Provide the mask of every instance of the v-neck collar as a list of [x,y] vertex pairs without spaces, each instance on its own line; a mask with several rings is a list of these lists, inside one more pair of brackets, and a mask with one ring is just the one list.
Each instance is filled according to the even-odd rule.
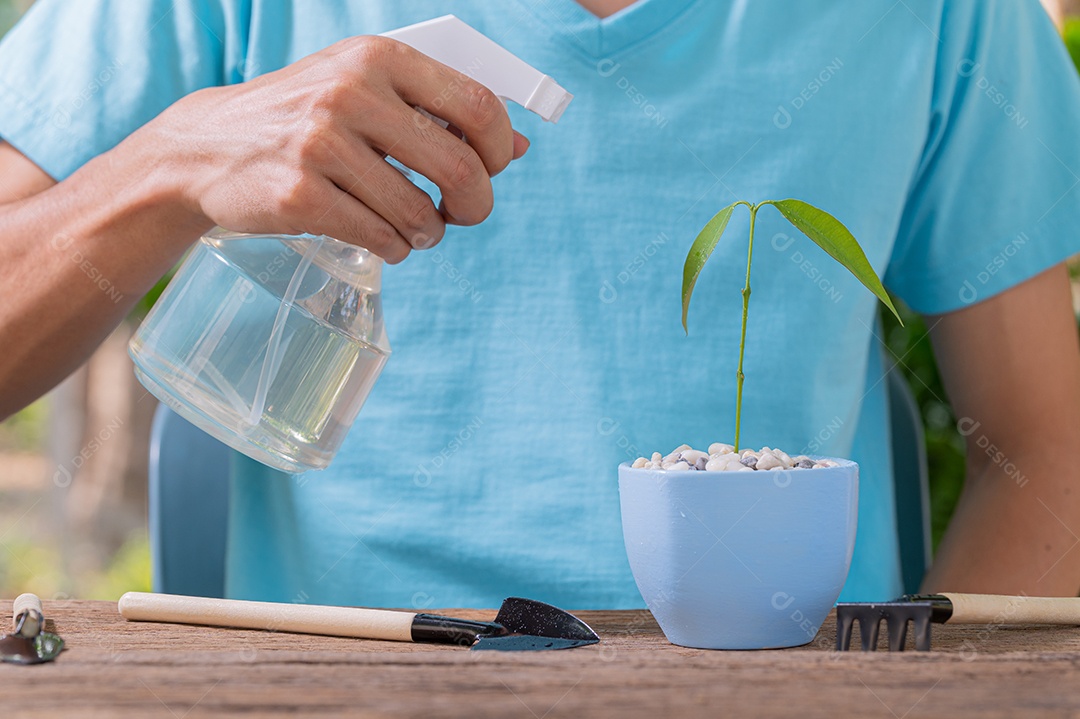
[[601,19],[586,9],[575,0],[517,0],[525,9],[550,28],[553,33],[563,37],[590,55],[598,58],[613,55],[643,40],[667,26],[698,0],[638,0],[626,8],[606,18]]

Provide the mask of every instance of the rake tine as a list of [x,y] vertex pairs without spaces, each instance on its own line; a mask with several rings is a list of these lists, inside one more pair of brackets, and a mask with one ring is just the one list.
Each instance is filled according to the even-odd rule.
[[919,616],[914,619],[915,647],[916,651],[929,651],[931,647],[931,623],[930,616]]
[[906,639],[908,623],[908,618],[904,616],[890,615],[886,617],[886,623],[888,632],[889,652],[904,652]]
[[905,651],[908,631],[908,622],[913,622],[914,642],[916,651],[929,651],[931,647],[931,623],[946,621],[933,601],[904,597],[894,602],[874,603],[841,603],[837,605],[837,650],[842,651],[850,650],[855,620],[859,626],[862,651],[876,651],[879,639],[881,619],[885,619],[889,652]]
[[861,644],[862,651],[876,651],[878,641],[880,622],[881,617],[877,615],[872,620],[868,617],[860,617],[859,620]]
[[842,609],[837,609],[838,626],[837,635],[837,651],[848,651],[850,647],[853,624],[853,618],[850,613]]

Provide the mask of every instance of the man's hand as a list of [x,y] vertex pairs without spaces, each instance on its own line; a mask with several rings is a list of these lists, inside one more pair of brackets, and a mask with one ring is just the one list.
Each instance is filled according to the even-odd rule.
[[[368,248],[391,263],[403,260],[413,248],[430,248],[443,237],[446,222],[471,226],[484,220],[493,209],[491,178],[524,153],[528,143],[513,131],[503,103],[486,87],[393,39],[365,36],[347,39],[283,69],[241,85],[206,89],[185,97],[129,139],[134,143],[149,142],[167,157],[186,205],[213,222],[235,231],[324,234]],[[441,208],[383,159],[388,155],[431,180],[442,190]],[[458,133],[443,128],[416,111],[417,106],[451,123]]]
[[[414,248],[431,247],[442,238],[447,223],[476,224],[492,211],[491,178],[527,150],[527,140],[512,131],[504,106],[488,89],[399,42],[384,38],[360,37],[346,40],[283,69],[241,85],[202,90],[182,99],[113,149],[92,160],[59,184],[8,144],[0,143],[0,265],[4,270],[4,300],[0,312],[0,420],[36,399],[81,364],[138,300],[177,261],[199,234],[217,223],[234,231],[324,234],[366,247],[390,262],[400,262]],[[442,190],[441,208],[384,160],[387,154],[432,180]],[[420,107],[451,123],[450,131],[425,118],[413,108]]]
[[939,364],[967,446],[967,477],[959,505],[924,583],[924,590],[1075,597],[1080,589],[1080,406],[1080,352],[1067,272],[1061,265],[991,299],[962,310],[929,320]]

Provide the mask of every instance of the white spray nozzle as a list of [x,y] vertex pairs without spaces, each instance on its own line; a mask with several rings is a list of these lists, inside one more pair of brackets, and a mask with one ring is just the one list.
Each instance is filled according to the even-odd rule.
[[461,72],[487,87],[497,96],[514,102],[542,117],[545,121],[557,122],[574,96],[553,80],[453,15],[448,15],[385,33],[384,36],[400,41],[441,63]]

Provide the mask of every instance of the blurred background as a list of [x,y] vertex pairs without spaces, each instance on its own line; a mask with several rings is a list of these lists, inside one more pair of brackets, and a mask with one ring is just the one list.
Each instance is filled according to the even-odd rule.
[[[49,395],[0,424],[0,596],[14,596],[24,590],[55,598],[117,599],[126,590],[150,590],[150,570],[146,523],[146,472],[150,422],[156,403],[138,384],[126,351],[126,343],[157,292],[151,293],[87,363]],[[909,311],[904,311],[905,327],[885,315],[886,338],[917,398],[927,430],[934,541],[936,545],[955,506],[962,484],[964,468],[963,444],[937,372],[924,323]],[[1061,29],[1075,61],[1080,67],[1080,0],[1042,0]],[[34,0],[0,0],[0,36],[7,31]],[[1080,319],[1080,260],[1072,263],[1074,306]]]

